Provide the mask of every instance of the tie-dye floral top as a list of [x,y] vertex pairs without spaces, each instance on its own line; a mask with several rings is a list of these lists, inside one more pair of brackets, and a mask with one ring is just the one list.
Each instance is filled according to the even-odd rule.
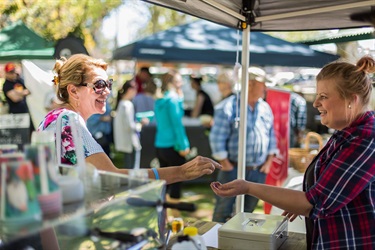
[[54,131],[56,137],[56,125],[58,116],[64,111],[68,111],[68,113],[62,117],[61,130],[61,164],[76,165],[77,163],[77,158],[72,134],[71,127],[69,120],[69,116],[72,114],[79,117],[79,122],[78,123],[82,137],[82,141],[84,149],[84,153],[85,157],[89,156],[96,153],[104,152],[100,145],[97,143],[88,130],[83,118],[73,111],[67,109],[61,108],[50,111],[45,117],[38,127],[38,131],[46,130],[50,131]]

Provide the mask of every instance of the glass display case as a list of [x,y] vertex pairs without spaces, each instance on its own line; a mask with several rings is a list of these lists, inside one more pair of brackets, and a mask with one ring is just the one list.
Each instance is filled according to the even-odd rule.
[[164,242],[165,218],[163,204],[165,197],[165,181],[134,177],[101,171],[98,171],[84,181],[85,190],[83,199],[77,202],[63,204],[62,213],[52,218],[26,223],[7,223],[1,222],[0,231],[0,249],[23,249],[30,246],[36,249],[152,249],[160,247]]

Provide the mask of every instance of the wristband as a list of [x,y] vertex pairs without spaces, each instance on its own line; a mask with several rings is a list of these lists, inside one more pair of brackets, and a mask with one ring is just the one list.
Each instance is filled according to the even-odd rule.
[[154,172],[155,180],[159,180],[160,178],[159,177],[158,170],[156,168],[152,168],[153,174]]

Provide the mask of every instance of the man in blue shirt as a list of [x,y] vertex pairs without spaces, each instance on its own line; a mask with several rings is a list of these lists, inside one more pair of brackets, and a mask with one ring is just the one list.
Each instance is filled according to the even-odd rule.
[[305,130],[306,126],[307,118],[306,101],[303,96],[295,92],[291,92],[290,101],[290,147],[300,147],[300,144],[303,132]]
[[[270,169],[274,155],[278,153],[275,134],[274,135],[273,114],[271,108],[263,99],[265,95],[266,89],[265,81],[267,81],[266,74],[261,68],[251,67],[248,69],[249,79],[247,118],[247,127],[246,132],[247,136],[246,145],[246,171],[245,178],[249,181],[261,183],[265,182],[266,176]],[[236,114],[239,114],[239,107],[236,95],[232,95],[221,102],[215,107],[214,124],[211,130],[210,137],[210,142],[213,158],[219,161],[222,166],[222,168],[218,174],[218,181],[222,183],[227,183],[237,178],[237,168],[239,128],[236,124],[237,119]],[[213,221],[224,222],[230,218],[232,213],[235,197],[231,197],[225,198],[216,196],[216,204],[213,216]],[[244,212],[253,212],[259,199],[246,194]]]

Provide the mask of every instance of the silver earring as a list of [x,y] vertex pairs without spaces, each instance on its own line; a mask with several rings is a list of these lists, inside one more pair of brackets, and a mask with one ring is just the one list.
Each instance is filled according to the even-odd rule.
[[349,103],[348,108],[351,109],[351,105]]

